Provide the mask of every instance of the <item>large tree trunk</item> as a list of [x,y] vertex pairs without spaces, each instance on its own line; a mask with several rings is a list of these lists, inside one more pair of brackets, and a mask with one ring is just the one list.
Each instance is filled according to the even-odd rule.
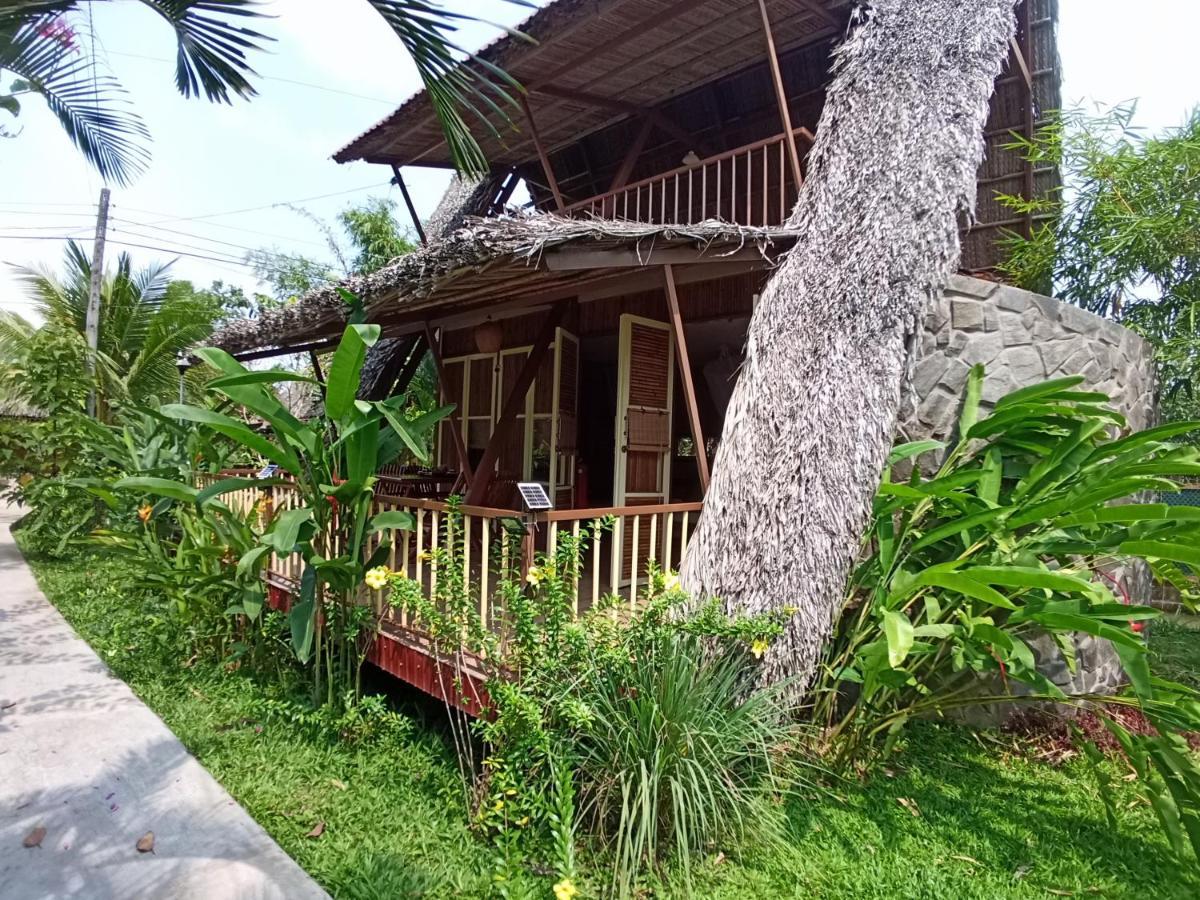
[[729,407],[702,516],[683,565],[683,584],[696,596],[720,596],[730,611],[753,613],[793,606],[799,610],[767,654],[764,673],[768,681],[790,676],[799,692],[811,681],[870,517],[870,503],[892,440],[912,346],[927,303],[942,291],[959,258],[958,214],[973,205],[989,99],[1015,29],[1014,0],[873,0],[839,54],[810,162],[810,174],[790,222],[801,232],[797,244],[767,285],[750,323],[745,363]]

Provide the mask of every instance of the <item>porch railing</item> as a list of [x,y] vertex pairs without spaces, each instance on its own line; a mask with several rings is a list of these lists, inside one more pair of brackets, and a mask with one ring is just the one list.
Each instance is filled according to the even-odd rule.
[[[570,216],[591,216],[666,225],[690,225],[709,219],[716,219],[748,226],[777,226],[785,222],[797,198],[797,188],[784,133],[639,181],[601,195],[565,207],[563,213]],[[805,128],[797,128],[793,133],[802,147],[813,144],[813,135]]]
[[[555,510],[528,515],[505,509],[459,505],[455,516],[446,502],[410,497],[375,495],[372,513],[403,509],[413,515],[415,529],[398,532],[388,555],[388,567],[419,583],[428,598],[436,598],[440,559],[454,546],[453,560],[461,569],[463,588],[485,627],[503,630],[503,611],[498,608],[498,587],[507,578],[523,582],[538,553],[550,553],[564,534],[584,542],[578,573],[571,586],[573,614],[580,615],[601,599],[615,594],[631,607],[636,606],[651,563],[662,569],[679,569],[703,505],[698,502],[603,508]],[[243,489],[223,496],[227,506],[244,515],[267,499],[274,512],[298,506],[299,496],[288,483]],[[298,555],[272,555],[265,570],[268,581],[281,588],[294,589],[300,581],[302,563]],[[388,610],[381,592],[368,598],[378,615],[410,628],[407,613]],[[199,476],[201,488],[228,474]]]

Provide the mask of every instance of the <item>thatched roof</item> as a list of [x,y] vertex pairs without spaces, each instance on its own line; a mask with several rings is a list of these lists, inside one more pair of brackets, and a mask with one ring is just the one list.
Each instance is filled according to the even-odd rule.
[[[654,107],[692,87],[732,73],[761,58],[763,46],[762,21],[758,4],[744,0],[556,0],[538,11],[517,28],[535,41],[506,35],[479,51],[479,57],[503,68],[530,91],[542,140],[552,147],[644,109]],[[451,166],[451,158],[426,93],[422,90],[389,116],[333,155],[336,162],[361,161],[401,165]],[[843,31],[849,0],[768,0],[767,4],[777,45],[781,52]],[[536,156],[528,129],[518,131],[489,110],[496,133],[472,127],[488,161],[498,168],[524,163]]]
[[[613,268],[631,269],[658,263],[665,251],[688,251],[699,261],[713,261],[736,254],[755,254],[770,262],[793,242],[795,233],[786,229],[739,226],[713,220],[685,226],[664,226],[617,220],[569,219],[548,214],[534,213],[468,219],[464,226],[369,275],[354,277],[313,291],[295,303],[222,328],[209,342],[235,354],[271,347],[291,346],[337,336],[344,326],[346,306],[337,289],[345,288],[362,298],[369,311],[369,321],[392,325],[420,322],[432,312],[484,308],[500,299],[511,300],[531,291],[543,296],[556,289],[568,297],[591,279],[611,277]],[[568,251],[590,251],[612,261],[610,267],[580,269],[556,264]]]

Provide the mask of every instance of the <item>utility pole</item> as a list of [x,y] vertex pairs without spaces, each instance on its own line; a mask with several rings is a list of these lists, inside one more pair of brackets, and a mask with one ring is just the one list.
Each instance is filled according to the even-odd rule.
[[88,393],[87,411],[89,416],[93,417],[97,416],[97,399],[94,382],[101,308],[101,293],[104,270],[104,253],[107,227],[110,191],[105,187],[101,189],[91,268],[91,272],[88,303],[86,313],[86,339],[88,350],[86,361],[87,373],[93,381]]

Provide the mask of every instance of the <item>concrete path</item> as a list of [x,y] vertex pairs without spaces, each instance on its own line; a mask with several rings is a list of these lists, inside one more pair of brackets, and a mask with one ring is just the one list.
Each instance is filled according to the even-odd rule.
[[[214,780],[161,721],[125,684],[115,677],[46,600],[15,545],[9,528],[17,513],[0,504],[0,898],[16,900],[74,897],[96,900],[142,898],[225,900],[326,898],[326,894]],[[39,827],[46,830],[39,847],[24,848],[26,838]],[[153,852],[138,852],[139,838],[154,831]]]

